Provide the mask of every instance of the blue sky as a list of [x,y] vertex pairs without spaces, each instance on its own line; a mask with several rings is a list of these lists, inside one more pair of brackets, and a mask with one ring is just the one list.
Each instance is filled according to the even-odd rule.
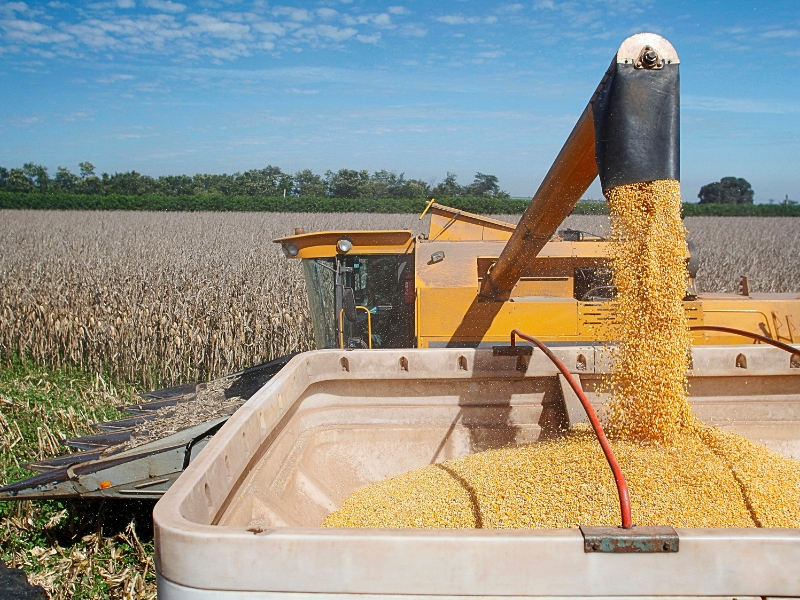
[[[0,4],[0,166],[13,167],[28,161],[78,170],[77,163],[88,159],[102,172],[136,170],[150,175],[234,172],[273,164],[287,170],[387,169],[435,183],[452,170],[467,184],[476,171],[498,175],[502,187],[516,197],[533,194],[624,37],[640,31],[654,31],[672,40],[682,60],[682,176],[685,200],[694,199],[701,184],[729,175],[747,178],[755,189],[757,202],[800,195],[800,2],[731,2],[535,0],[531,2],[420,1],[362,2],[357,0],[308,2],[121,0],[114,2],[9,2]],[[587,195],[600,195],[596,184]]]

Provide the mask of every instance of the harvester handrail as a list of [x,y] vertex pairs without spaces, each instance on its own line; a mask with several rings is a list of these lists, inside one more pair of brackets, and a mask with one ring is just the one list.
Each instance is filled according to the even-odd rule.
[[716,331],[738,335],[756,340],[773,346],[795,355],[800,356],[800,349],[794,347],[774,339],[758,334],[743,330],[721,326],[701,325],[703,326],[691,326],[690,331]]
[[564,376],[579,399],[587,415],[614,476],[619,498],[622,528],[628,529],[632,528],[631,507],[627,482],[595,412],[584,392],[567,368],[541,341],[516,329],[511,332],[510,339],[511,347],[515,347],[517,337],[532,343],[541,350],[548,357]]
[[[367,316],[368,332],[368,349],[372,349],[372,337],[371,314],[369,309],[365,306],[358,305],[354,307],[357,310],[364,310]],[[340,309],[339,314],[339,328],[340,348],[344,350],[344,340],[343,319],[344,309]]]

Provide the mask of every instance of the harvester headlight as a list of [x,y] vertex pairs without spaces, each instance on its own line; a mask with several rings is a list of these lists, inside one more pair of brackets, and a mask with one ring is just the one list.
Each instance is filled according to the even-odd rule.
[[353,244],[349,239],[343,238],[337,242],[337,250],[340,252],[345,253],[349,252],[352,248]]
[[285,247],[286,256],[293,257],[298,256],[299,250],[296,245],[292,244],[287,244]]

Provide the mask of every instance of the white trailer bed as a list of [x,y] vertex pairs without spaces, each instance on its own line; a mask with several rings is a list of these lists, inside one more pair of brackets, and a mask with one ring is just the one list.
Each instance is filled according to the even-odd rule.
[[[668,553],[624,553],[585,552],[581,530],[440,530],[326,529],[318,524],[358,487],[422,466],[493,447],[528,443],[552,435],[581,416],[553,365],[536,349],[530,359],[493,355],[491,350],[440,349],[432,350],[316,351],[297,356],[226,423],[157,505],[154,514],[159,596],[166,600],[289,599],[465,597],[598,598],[632,596],[665,600],[669,597],[800,597],[800,529],[678,529],[679,551]],[[690,390],[695,410],[703,420],[800,458],[800,369],[792,368],[789,355],[772,347],[752,345],[694,348]],[[578,377],[593,403],[602,411],[602,398],[592,392],[599,379],[599,346],[555,346],[553,350]]]

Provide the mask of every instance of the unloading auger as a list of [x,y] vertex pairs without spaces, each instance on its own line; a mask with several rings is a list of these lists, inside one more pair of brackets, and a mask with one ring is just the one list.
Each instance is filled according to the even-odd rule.
[[598,175],[604,191],[620,185],[666,179],[679,180],[680,121],[679,116],[679,58],[673,46],[662,37],[646,32],[629,37],[622,45],[497,260],[488,270],[481,284],[481,296],[493,299],[507,299],[527,267],[540,253]]

